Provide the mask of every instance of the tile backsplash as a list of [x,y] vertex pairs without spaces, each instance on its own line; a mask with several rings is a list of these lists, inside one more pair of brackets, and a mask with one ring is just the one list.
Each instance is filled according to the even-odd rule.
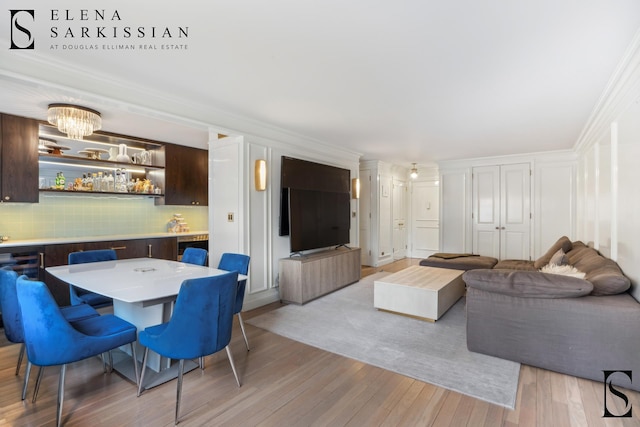
[[168,223],[175,213],[180,213],[192,231],[203,231],[208,229],[208,207],[194,206],[155,206],[153,198],[148,198],[113,196],[96,196],[52,194],[40,193],[40,203],[29,204],[25,203],[0,203],[0,235],[8,236],[13,240],[130,234],[166,232]]

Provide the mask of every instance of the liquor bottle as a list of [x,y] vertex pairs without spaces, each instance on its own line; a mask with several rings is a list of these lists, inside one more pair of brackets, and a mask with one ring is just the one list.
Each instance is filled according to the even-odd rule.
[[112,173],[110,172],[108,176],[105,178],[106,182],[106,187],[103,191],[114,192],[114,188],[115,183],[114,178]]
[[62,171],[61,173],[60,171],[59,184],[59,189],[64,190],[65,188],[65,178]]

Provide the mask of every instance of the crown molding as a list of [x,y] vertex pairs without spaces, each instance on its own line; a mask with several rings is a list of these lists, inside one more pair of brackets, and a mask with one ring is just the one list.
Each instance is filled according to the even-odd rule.
[[611,123],[615,122],[622,113],[633,103],[640,99],[640,28],[636,33],[624,56],[616,68],[602,94],[595,106],[574,147],[575,151],[579,153],[586,151],[603,137],[609,135]]
[[114,109],[140,114],[145,116],[207,131],[213,129],[224,134],[249,136],[255,139],[269,140],[300,148],[306,153],[326,156],[327,152],[349,158],[360,158],[361,154],[344,148],[337,143],[317,140],[301,134],[260,121],[187,100],[164,91],[146,89],[129,81],[117,80],[104,73],[99,74],[80,67],[71,67],[65,62],[44,57],[36,53],[28,55],[0,52],[0,79],[10,80],[44,90],[55,90],[90,99],[99,110]]

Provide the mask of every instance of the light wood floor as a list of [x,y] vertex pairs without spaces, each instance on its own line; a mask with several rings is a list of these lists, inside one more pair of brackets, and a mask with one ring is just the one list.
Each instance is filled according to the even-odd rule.
[[[488,426],[640,426],[640,393],[625,391],[633,407],[633,418],[603,419],[604,393],[602,384],[522,365],[516,409],[510,410],[287,339],[246,324],[252,351],[246,352],[239,327],[236,323],[231,346],[243,385],[238,389],[224,351],[206,358],[206,370],[194,370],[184,376],[181,426]],[[173,426],[176,380],[145,392],[137,399],[135,386],[115,373],[103,375],[100,360],[94,358],[68,366],[63,421],[68,426]],[[0,425],[21,426],[53,425],[55,418],[58,368],[47,368],[37,403],[19,400],[24,369],[19,377],[14,375],[19,345],[5,345],[0,348]],[[363,276],[382,270],[393,272],[417,263],[418,260],[403,260],[381,268],[363,268]],[[279,307],[279,302],[243,314],[246,319]],[[608,400],[609,407],[623,413],[622,400]]]

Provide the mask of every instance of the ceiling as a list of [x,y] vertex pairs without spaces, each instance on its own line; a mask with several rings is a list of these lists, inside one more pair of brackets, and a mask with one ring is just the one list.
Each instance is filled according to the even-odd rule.
[[[483,2],[469,0],[319,1],[254,0],[201,2],[189,0],[157,6],[158,2],[111,0],[98,8],[105,11],[105,20],[98,20],[92,7],[83,20],[84,1],[30,1],[36,13],[35,21],[22,20],[37,42],[35,50],[9,50],[10,28],[3,24],[0,35],[5,45],[0,53],[0,110],[44,119],[49,102],[77,102],[103,112],[104,130],[196,146],[207,144],[207,125],[242,133],[244,127],[283,131],[301,140],[360,153],[364,159],[377,159],[405,165],[454,159],[568,149],[576,143],[598,101],[640,27],[640,4],[637,0],[529,1],[488,0]],[[7,9],[25,9],[22,0],[7,0]],[[105,27],[106,37],[99,38],[97,27]],[[144,27],[145,37],[136,37],[138,27]],[[133,37],[125,37],[125,27],[129,27]],[[189,34],[178,38],[181,26]],[[172,38],[158,36],[168,30]],[[181,49],[161,49],[172,44]],[[82,37],[82,27],[88,28],[86,37]],[[13,37],[25,36],[14,29]],[[159,33],[151,38],[152,26]],[[133,44],[135,49],[118,49]],[[58,37],[51,37],[55,26]]]

